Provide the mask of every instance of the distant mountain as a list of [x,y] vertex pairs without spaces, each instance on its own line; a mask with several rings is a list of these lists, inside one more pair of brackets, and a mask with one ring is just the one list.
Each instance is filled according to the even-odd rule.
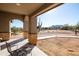
[[53,25],[49,28],[54,29],[60,29],[64,26],[62,25]]

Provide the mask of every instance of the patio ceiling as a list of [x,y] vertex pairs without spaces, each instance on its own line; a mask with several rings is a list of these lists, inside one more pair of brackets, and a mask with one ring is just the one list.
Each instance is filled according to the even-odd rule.
[[22,4],[17,3],[19,4],[13,3],[0,3],[0,11],[3,11],[13,13],[24,15],[29,15],[35,11],[36,10],[40,8],[43,4],[44,3],[22,3],[24,4],[20,3]]

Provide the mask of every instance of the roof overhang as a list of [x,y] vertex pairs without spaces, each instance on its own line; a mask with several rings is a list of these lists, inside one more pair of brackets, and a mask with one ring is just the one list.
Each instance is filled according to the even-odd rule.
[[21,4],[17,3],[19,4],[15,3],[0,3],[0,11],[2,11],[12,13],[23,15],[36,16],[41,14],[49,10],[57,7],[63,3],[19,3]]

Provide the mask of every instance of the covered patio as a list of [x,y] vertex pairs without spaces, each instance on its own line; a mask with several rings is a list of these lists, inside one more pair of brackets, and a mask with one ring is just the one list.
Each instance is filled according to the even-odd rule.
[[[1,43],[0,41],[1,46],[0,44],[2,50],[4,51],[1,51],[0,49],[0,55],[10,55],[6,53],[8,52],[5,52],[6,46],[5,42],[9,43],[13,46],[14,46],[14,47],[13,47],[10,49],[15,49],[15,48],[14,43],[15,44],[18,44],[18,48],[20,49],[24,49],[28,50],[26,51],[29,52],[29,50],[30,49],[30,53],[27,55],[36,55],[34,56],[39,55],[40,57],[40,55],[44,56],[42,55],[47,55],[45,54],[39,49],[38,49],[36,45],[37,45],[37,16],[42,14],[46,12],[59,6],[63,4],[61,3],[22,3],[24,4],[20,3],[0,3],[0,37]],[[17,39],[10,39],[11,37],[10,23],[12,19],[21,19],[19,20],[23,21],[23,34],[24,38],[19,38],[19,40]],[[27,48],[29,49],[27,49],[25,48]],[[28,47],[31,47],[29,48]]]

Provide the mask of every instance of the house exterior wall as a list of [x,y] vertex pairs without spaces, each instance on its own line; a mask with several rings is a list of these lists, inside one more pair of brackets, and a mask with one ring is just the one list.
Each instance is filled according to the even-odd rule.
[[2,38],[4,40],[9,40],[10,38],[11,33],[10,35],[11,32],[10,31],[10,20],[15,19],[21,19],[22,21],[23,17],[23,16],[10,13],[6,12],[4,12],[0,11],[0,38]]

